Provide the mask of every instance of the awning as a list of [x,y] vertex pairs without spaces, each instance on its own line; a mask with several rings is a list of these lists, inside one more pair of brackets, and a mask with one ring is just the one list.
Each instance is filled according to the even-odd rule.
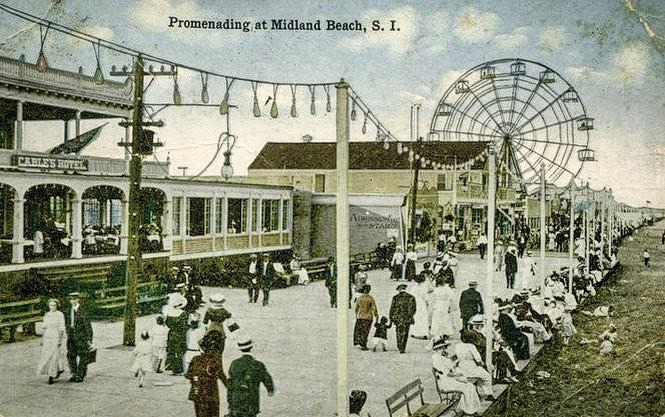
[[48,153],[53,154],[62,154],[66,155],[73,154],[80,154],[81,151],[92,142],[97,139],[100,134],[102,129],[107,123],[83,133],[67,141],[66,142],[51,149]]

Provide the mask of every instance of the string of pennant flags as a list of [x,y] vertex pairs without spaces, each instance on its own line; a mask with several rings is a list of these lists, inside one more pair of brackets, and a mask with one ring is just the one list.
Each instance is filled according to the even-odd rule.
[[[50,66],[45,49],[49,33],[55,31],[89,43],[93,49],[95,66],[93,81],[100,85],[106,82],[103,70],[102,53],[104,49],[130,57],[133,64],[139,56],[149,63],[160,65],[163,73],[165,65],[170,67],[172,74],[172,104],[178,106],[211,104],[210,87],[211,79],[221,79],[223,83],[223,95],[218,107],[220,116],[228,116],[230,99],[235,85],[239,82],[250,84],[252,97],[252,115],[257,118],[264,116],[259,95],[259,86],[269,86],[272,93],[265,102],[265,107],[270,103],[269,117],[273,119],[280,117],[279,104],[286,93],[290,101],[289,116],[296,119],[299,115],[297,98],[299,89],[309,93],[309,114],[317,115],[317,96],[325,98],[325,105],[322,111],[332,113],[332,104],[331,89],[337,82],[302,83],[296,82],[280,82],[248,78],[219,73],[170,60],[137,50],[111,41],[87,34],[76,29],[38,17],[4,4],[0,4],[0,9],[17,18],[37,24],[40,28],[39,51],[36,66],[39,71],[46,72]],[[351,103],[350,118],[352,122],[362,122],[361,131],[363,135],[369,134],[369,125],[373,126],[376,136],[375,141],[382,142],[386,151],[393,146],[398,154],[407,154],[409,161],[422,167],[437,170],[469,170],[477,163],[485,160],[488,156],[488,149],[465,161],[450,163],[450,161],[438,161],[436,157],[420,155],[417,150],[418,144],[400,141],[380,120],[355,90],[349,85],[349,96]],[[200,101],[185,103],[178,76],[179,70],[188,70],[199,74],[201,84]],[[126,95],[131,94],[133,85],[130,75],[124,81]],[[143,65],[148,74],[154,72],[153,65]],[[123,73],[127,73],[128,67],[122,66]],[[116,72],[116,66],[112,65],[111,72]]]

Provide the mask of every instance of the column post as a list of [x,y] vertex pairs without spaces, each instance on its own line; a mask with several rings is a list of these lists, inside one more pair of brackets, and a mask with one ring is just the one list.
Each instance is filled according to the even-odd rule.
[[172,239],[173,217],[173,210],[172,197],[167,195],[163,203],[162,226],[162,243],[164,251],[170,251],[172,248]]
[[23,101],[17,101],[16,127],[14,134],[14,151],[22,151],[23,147]]
[[71,237],[72,249],[71,258],[76,259],[82,259],[82,201],[78,195],[71,200],[72,208],[71,223],[72,221],[72,239]]
[[24,263],[24,250],[23,250],[25,241],[24,238],[24,207],[25,199],[22,191],[16,190],[15,198],[13,200],[13,228],[12,251],[12,263],[19,264]]
[[120,242],[120,248],[119,255],[127,255],[128,249],[128,240],[129,230],[128,226],[129,220],[129,203],[127,198],[123,196],[123,200],[121,202],[121,219]]
[[210,229],[212,241],[212,246],[211,246],[213,253],[216,249],[216,240],[217,232],[216,228],[217,222],[217,209],[216,211],[217,203],[217,197],[216,192],[212,192],[212,198],[210,206],[211,213],[210,214]]
[[349,120],[349,86],[342,78],[336,86],[336,170],[337,182],[336,205],[336,234],[337,294],[338,306],[336,310],[337,370],[337,391],[336,395],[337,413],[338,417],[347,417],[349,412],[348,389],[348,319],[349,315],[347,305],[349,297],[350,237],[350,228],[348,190],[349,142],[350,131]]

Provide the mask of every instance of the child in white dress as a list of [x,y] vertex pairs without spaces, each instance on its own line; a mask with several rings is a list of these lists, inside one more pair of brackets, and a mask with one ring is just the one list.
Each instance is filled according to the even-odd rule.
[[165,317],[159,314],[156,318],[156,323],[149,331],[152,348],[152,353],[153,367],[156,373],[162,373],[162,366],[164,365],[166,356],[167,342],[169,329],[165,324]]
[[142,388],[145,375],[152,366],[152,346],[150,340],[150,336],[148,332],[143,332],[141,335],[141,340],[137,342],[137,344],[133,351],[134,361],[130,370],[138,380],[138,386]]

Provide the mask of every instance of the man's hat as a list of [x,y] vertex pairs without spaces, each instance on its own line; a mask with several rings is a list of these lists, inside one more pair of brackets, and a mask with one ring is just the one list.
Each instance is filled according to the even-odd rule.
[[250,258],[258,258],[258,255],[254,253],[250,255]]
[[478,282],[474,280],[473,280],[469,282],[469,286],[477,286],[478,284]]
[[210,294],[209,301],[211,302],[211,306],[215,308],[220,308],[226,300],[226,299],[223,294],[219,293],[215,293],[211,295]]
[[352,414],[359,414],[361,411],[367,399],[367,394],[365,391],[357,390],[353,390],[350,395],[349,402],[349,412]]
[[72,292],[68,294],[68,297],[71,298],[78,298],[82,295],[78,292]]
[[267,252],[265,252],[261,255],[265,258],[266,258],[270,256],[271,255]]
[[184,283],[178,283],[175,287],[176,289],[180,289],[185,288],[186,284]]
[[396,289],[398,291],[403,290],[407,288],[407,285],[405,284],[399,284]]
[[435,351],[440,350],[444,348],[449,346],[451,344],[447,339],[448,338],[443,338],[438,339],[433,342],[432,350]]
[[241,352],[248,352],[252,349],[254,345],[251,339],[245,339],[238,342],[238,348],[239,348]]
[[478,324],[483,324],[484,322],[483,316],[479,314],[477,314],[472,317],[469,322],[471,323],[469,324],[475,324],[480,325]]
[[444,252],[441,251],[437,253],[436,258],[438,259],[442,259],[444,256],[445,255]]
[[172,304],[174,308],[180,308],[180,309],[184,308],[187,304],[187,299],[183,296],[179,294],[174,294],[172,298]]

